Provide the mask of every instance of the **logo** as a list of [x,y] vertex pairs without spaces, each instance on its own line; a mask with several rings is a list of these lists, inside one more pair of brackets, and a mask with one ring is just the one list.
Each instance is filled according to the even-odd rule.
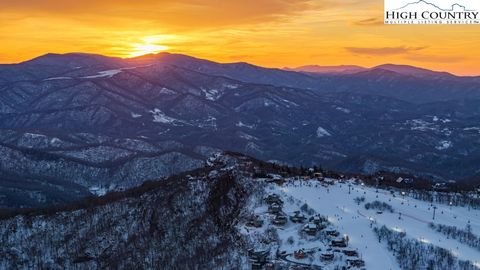
[[385,0],[384,23],[387,24],[445,24],[450,25],[457,24],[480,24],[480,0]]

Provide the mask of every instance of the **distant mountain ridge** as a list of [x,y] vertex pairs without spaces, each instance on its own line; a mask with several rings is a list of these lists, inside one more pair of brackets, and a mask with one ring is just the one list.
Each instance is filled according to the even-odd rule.
[[27,206],[60,202],[73,198],[136,186],[147,180],[160,178],[202,166],[209,156],[219,151],[230,150],[251,155],[260,159],[301,166],[319,165],[342,171],[370,173],[382,170],[417,174],[434,180],[469,179],[478,174],[478,160],[480,156],[480,81],[475,77],[462,77],[407,66],[385,65],[351,74],[314,74],[259,67],[246,63],[223,64],[184,55],[164,53],[128,59],[74,53],[62,55],[49,54],[18,64],[0,66],[0,206]]
[[349,74],[356,73],[368,69],[360,66],[352,65],[327,66],[313,65],[305,65],[307,66],[302,66],[295,68],[289,68],[287,67],[283,69],[286,69],[284,70],[301,72],[314,73],[339,74]]
[[325,66],[315,65],[311,65],[303,66],[295,68],[284,68],[284,70],[291,71],[303,72],[308,73],[331,74],[345,75],[352,74],[379,69],[387,70],[395,72],[400,74],[413,76],[418,77],[440,77],[444,76],[453,78],[454,77],[461,77],[448,72],[436,71],[418,67],[408,65],[388,64],[383,64],[369,68],[353,65]]

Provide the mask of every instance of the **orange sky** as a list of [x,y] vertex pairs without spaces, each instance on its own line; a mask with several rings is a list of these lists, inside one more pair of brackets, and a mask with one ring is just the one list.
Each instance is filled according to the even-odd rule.
[[329,65],[348,64],[371,66],[386,63],[408,64],[465,75],[480,75],[480,25],[435,25],[431,26],[383,25],[383,0],[224,0],[88,0],[78,1],[56,0],[0,0],[0,63],[19,62],[49,52],[61,53],[70,52],[87,52],[124,57],[128,57],[152,51],[167,51],[186,54],[223,62],[244,61],[271,67],[297,66],[309,64]]

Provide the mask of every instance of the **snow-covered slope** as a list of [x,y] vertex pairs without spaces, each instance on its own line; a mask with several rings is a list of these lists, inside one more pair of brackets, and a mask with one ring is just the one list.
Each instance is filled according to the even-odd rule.
[[[354,179],[322,178],[329,172],[287,167],[267,163],[234,153],[217,154],[208,159],[206,167],[158,182],[149,182],[137,188],[64,207],[22,211],[7,215],[0,212],[0,269],[103,269],[107,268],[172,269],[315,269],[335,270],[343,268],[376,270],[421,269],[443,270],[447,269],[478,270],[480,254],[480,198],[464,193],[462,201],[451,194],[435,194],[434,202],[443,195],[452,198],[452,206],[413,198],[428,198],[429,193],[414,191],[369,187]],[[467,207],[453,207],[467,201]]]
[[[388,269],[400,269],[394,254],[386,249],[386,243],[380,242],[372,228],[385,226],[393,231],[406,233],[406,237],[428,244],[436,246],[451,252],[456,259],[470,262],[480,268],[480,249],[468,246],[435,231],[428,225],[432,223],[453,226],[464,229],[470,224],[471,232],[480,232],[480,211],[461,207],[451,207],[447,205],[435,204],[433,205],[429,202],[417,200],[398,192],[393,192],[357,184],[352,181],[342,182],[337,182],[333,185],[324,185],[313,182],[307,182],[303,181],[289,181],[281,186],[273,185],[269,189],[285,198],[292,197],[304,203],[322,215],[328,216],[328,220],[341,231],[347,235],[351,246],[359,251],[366,263],[367,269],[381,270]],[[387,211],[378,211],[374,209],[367,210],[365,204],[375,201],[383,202],[393,207],[393,212]],[[363,202],[357,203],[354,198],[364,198]],[[435,208],[435,221],[432,217]]]

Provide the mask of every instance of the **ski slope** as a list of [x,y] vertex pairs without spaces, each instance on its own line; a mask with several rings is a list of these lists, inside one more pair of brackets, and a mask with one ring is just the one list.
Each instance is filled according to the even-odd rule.
[[[317,212],[328,217],[329,221],[335,225],[342,233],[347,234],[350,240],[349,244],[358,250],[365,260],[367,269],[380,270],[395,270],[399,268],[392,253],[386,249],[385,244],[379,242],[371,227],[384,225],[396,231],[404,231],[408,237],[413,238],[425,243],[429,243],[451,251],[458,259],[470,261],[480,268],[480,251],[470,247],[433,230],[427,225],[431,222],[465,228],[470,220],[473,233],[480,234],[480,211],[459,207],[453,207],[437,204],[435,220],[433,220],[433,208],[429,202],[417,200],[402,195],[397,192],[394,197],[389,191],[379,189],[378,194],[375,188],[357,185],[352,182],[338,182],[327,187],[316,183],[301,181],[288,181],[283,186],[270,185],[269,191],[281,194],[286,198],[290,196],[307,204]],[[366,210],[364,204],[377,200],[387,203],[393,207],[394,213],[387,212],[379,213],[375,210]],[[357,197],[365,197],[365,202],[358,204],[353,200]]]

